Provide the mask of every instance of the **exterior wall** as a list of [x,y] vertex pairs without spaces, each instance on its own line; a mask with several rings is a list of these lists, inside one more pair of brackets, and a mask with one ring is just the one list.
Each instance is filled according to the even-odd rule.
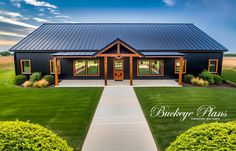
[[[188,53],[183,52],[186,54],[187,64],[187,73],[197,75],[206,68],[207,71],[208,67],[208,60],[211,59],[217,59],[219,60],[218,73],[221,74],[222,62],[223,54],[222,52],[212,53],[213,52],[209,53],[203,52],[205,53],[187,52]],[[50,74],[50,60],[53,59],[51,55],[53,53],[48,53],[44,52],[46,53],[16,53],[14,54],[15,60],[15,65],[16,75],[21,74],[20,67],[20,60],[23,59],[30,59],[31,61],[32,73],[35,72],[40,72],[44,75],[46,74]],[[58,78],[65,79],[103,79],[104,77],[104,62],[103,58],[96,58],[100,60],[100,75],[98,76],[89,76],[85,77],[79,76],[73,76],[73,60],[75,59],[60,59],[61,61],[61,73]],[[134,79],[178,79],[178,74],[175,74],[174,71],[175,59],[164,59],[164,76],[137,76],[137,60],[141,58],[134,58],[133,61],[133,71]],[[108,57],[108,79],[113,79],[113,58]],[[128,58],[124,58],[124,77],[125,79],[129,79],[129,58],[127,57]]]
[[189,53],[184,53],[186,54],[185,58],[187,59],[187,75],[188,73],[190,74],[197,75],[202,71],[205,69],[208,70],[208,60],[211,59],[218,59],[218,73],[221,74],[222,70],[222,66],[223,54],[222,52],[210,53],[201,53],[187,52]]
[[16,75],[21,74],[20,64],[20,60],[23,59],[27,59],[31,60],[31,65],[32,73],[35,72],[40,72],[44,75],[46,74],[50,74],[50,59],[52,59],[51,54],[53,53],[16,53],[14,54],[16,62],[15,63]]

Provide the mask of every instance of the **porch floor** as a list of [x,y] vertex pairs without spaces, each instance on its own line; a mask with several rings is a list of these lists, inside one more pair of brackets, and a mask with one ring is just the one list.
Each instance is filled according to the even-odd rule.
[[[174,80],[133,80],[133,87],[179,87],[178,83]],[[104,87],[104,80],[62,80],[59,84],[58,88],[59,87]],[[108,85],[106,86],[130,86],[130,82],[129,80],[117,81],[112,80],[108,80]]]

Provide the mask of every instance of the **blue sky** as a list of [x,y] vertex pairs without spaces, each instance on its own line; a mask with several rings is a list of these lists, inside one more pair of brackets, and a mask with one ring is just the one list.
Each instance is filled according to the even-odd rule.
[[6,50],[16,43],[43,23],[52,22],[129,22],[140,22],[148,23],[153,22],[164,23],[193,23],[211,36],[230,50],[231,53],[236,53],[236,0],[116,0],[41,0],[0,0],[0,51]]

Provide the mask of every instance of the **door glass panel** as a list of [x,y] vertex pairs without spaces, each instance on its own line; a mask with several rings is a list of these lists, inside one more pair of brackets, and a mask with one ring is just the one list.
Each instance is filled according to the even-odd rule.
[[115,70],[117,71],[119,71],[123,70],[123,61],[121,60],[115,60]]
[[74,71],[75,69],[75,75],[86,75],[86,65],[85,60],[77,60],[76,62],[75,60],[74,69],[75,67]]
[[149,61],[147,60],[141,60],[139,61],[138,62],[138,73],[141,75],[149,75]]
[[161,74],[161,64],[160,60],[156,60],[154,61],[150,61],[151,73],[153,75],[157,75]]
[[98,60],[88,60],[88,75],[97,75],[98,73]]

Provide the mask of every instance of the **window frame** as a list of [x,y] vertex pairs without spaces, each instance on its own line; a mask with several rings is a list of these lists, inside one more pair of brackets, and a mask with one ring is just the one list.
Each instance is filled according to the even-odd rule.
[[[162,59],[138,59],[137,62],[136,68],[137,72],[137,76],[150,76],[148,77],[154,76],[152,77],[159,76],[164,76],[164,60]],[[154,61],[155,62],[156,61],[160,61],[161,65],[161,74],[151,74],[151,65],[150,67],[151,64],[150,63]],[[140,74],[139,71],[139,62],[142,61],[148,61],[149,70],[149,74],[143,75],[145,74]]]
[[[81,76],[79,77],[83,76],[81,77],[85,76],[84,77],[96,76],[100,76],[100,60],[98,59],[75,59],[77,60],[73,60],[73,76]],[[86,69],[85,74],[81,75],[77,75],[75,72],[75,62],[78,61],[85,61],[85,71]],[[96,60],[97,61],[98,69],[98,73],[96,74],[88,74],[88,61],[95,61]]]
[[[184,63],[183,70],[182,74],[186,74],[187,70],[187,60],[185,59],[183,59]],[[175,74],[179,74],[179,71],[176,71],[176,66],[178,61],[180,61],[180,59],[175,59],[175,65],[174,70]]]
[[[211,73],[218,73],[218,69],[219,61],[218,59],[209,59],[208,62],[208,71]],[[211,61],[215,61],[216,62],[215,71],[216,72],[211,72],[210,69],[210,65]]]
[[[31,60],[29,59],[21,59],[20,62],[21,74],[32,74]],[[28,61],[29,63],[29,71],[30,69],[29,73],[27,73],[23,72],[23,63],[24,61]]]
[[[55,74],[55,73],[51,71],[55,69],[52,68],[52,64],[54,64],[54,60],[50,60],[50,74]],[[59,69],[57,74],[61,74],[61,65],[60,60],[57,60],[58,68]]]

